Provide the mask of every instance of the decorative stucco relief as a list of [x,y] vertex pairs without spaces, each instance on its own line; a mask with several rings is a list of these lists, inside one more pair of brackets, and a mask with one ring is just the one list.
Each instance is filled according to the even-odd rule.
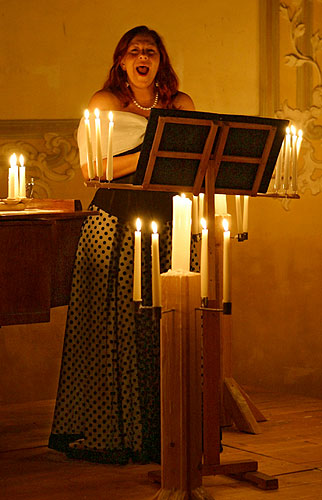
[[0,144],[0,168],[7,170],[9,166],[9,159],[12,153],[23,154],[25,161],[27,183],[32,177],[34,181],[34,187],[33,192],[35,197],[40,198],[51,198],[51,183],[71,181],[75,175],[75,171],[79,168],[79,157],[75,134],[76,130],[73,136],[63,136],[54,132],[48,132],[43,134],[41,140],[37,137],[26,140],[10,140]]
[[[299,160],[298,183],[298,190],[300,194],[309,190],[312,195],[318,195],[322,190],[322,71],[321,67],[322,57],[322,34],[319,28],[309,37],[310,49],[307,54],[300,45],[301,39],[313,28],[302,23],[304,4],[307,0],[296,0],[288,3],[280,2],[280,17],[287,23],[292,51],[282,56],[285,65],[295,70],[306,65],[312,67],[312,82],[315,81],[310,90],[311,94],[311,105],[305,109],[299,109],[290,105],[286,98],[280,109],[276,111],[276,117],[288,119],[299,129],[303,129],[303,141]],[[283,205],[287,208],[289,203],[283,200]],[[321,4],[321,0],[314,0]]]

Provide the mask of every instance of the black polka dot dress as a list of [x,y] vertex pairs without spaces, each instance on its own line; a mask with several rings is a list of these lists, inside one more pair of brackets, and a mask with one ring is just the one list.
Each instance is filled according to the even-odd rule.
[[[132,299],[134,223],[121,222],[115,215],[93,206],[100,214],[88,217],[84,222],[76,256],[69,309],[68,313],[58,391],[49,448],[66,452],[68,456],[97,462],[125,464],[130,460],[143,463],[160,461],[160,414],[159,323],[154,320],[150,308],[136,313]],[[142,297],[144,305],[151,305],[151,226],[143,218],[142,237]],[[160,229],[160,270],[165,273],[171,266],[171,222],[166,222]],[[192,270],[199,270],[195,246],[192,244]]]

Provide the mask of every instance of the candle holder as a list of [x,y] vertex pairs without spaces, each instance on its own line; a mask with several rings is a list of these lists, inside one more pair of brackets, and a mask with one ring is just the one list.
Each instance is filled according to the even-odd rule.
[[162,320],[161,319],[162,311],[162,307],[160,306],[146,306],[142,305],[142,301],[133,301],[134,305],[135,313],[138,314],[142,312],[144,310],[149,310],[152,312],[152,316],[153,320],[158,321]]
[[223,307],[222,311],[224,315],[231,315],[232,313],[232,303],[230,302],[223,302]]
[[236,236],[236,238],[238,242],[242,242],[248,240],[248,232],[244,232],[242,233],[238,233]]

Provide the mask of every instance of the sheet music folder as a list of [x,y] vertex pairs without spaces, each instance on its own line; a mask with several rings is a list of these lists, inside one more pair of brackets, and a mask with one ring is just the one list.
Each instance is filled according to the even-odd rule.
[[215,193],[256,195],[258,193],[266,193],[285,134],[288,120],[247,116],[239,116],[195,111],[171,110],[154,108],[151,111],[133,184],[151,190],[177,190],[198,193],[204,190],[206,170],[211,163],[215,171]]

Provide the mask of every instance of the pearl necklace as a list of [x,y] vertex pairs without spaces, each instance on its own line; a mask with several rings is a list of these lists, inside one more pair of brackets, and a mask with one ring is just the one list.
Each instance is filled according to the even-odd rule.
[[151,107],[147,107],[141,106],[132,96],[132,101],[136,107],[137,106],[140,109],[145,111],[149,111],[157,105],[159,96],[159,94],[157,90],[156,95],[154,101]]

